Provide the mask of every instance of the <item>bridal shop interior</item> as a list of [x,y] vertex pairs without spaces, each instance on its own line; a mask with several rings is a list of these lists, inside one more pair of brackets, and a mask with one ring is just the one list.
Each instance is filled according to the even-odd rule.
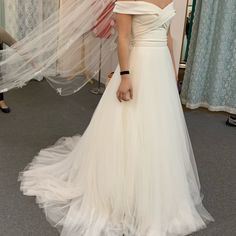
[[[236,236],[236,107],[236,0],[173,0],[176,14],[172,21],[170,29],[173,40],[173,63],[178,72],[176,81],[195,157],[201,184],[201,189],[204,194],[203,201],[204,205],[216,221],[210,223],[207,228],[190,235],[195,236]],[[41,149],[52,145],[62,137],[70,137],[83,134],[88,126],[98,104],[108,85],[112,80],[112,75],[118,63],[117,54],[115,50],[110,58],[105,62],[89,82],[77,92],[67,96],[62,96],[60,89],[55,90],[41,74],[37,75],[24,86],[0,93],[0,220],[0,236],[58,236],[58,231],[49,224],[42,209],[38,208],[34,197],[25,197],[20,190],[19,175]],[[59,10],[59,14],[65,12],[64,3],[68,0],[0,0],[0,38],[1,50],[5,50],[16,42],[20,41],[46,19]],[[66,71],[75,62],[80,60],[81,56],[70,52],[64,54],[58,65]],[[107,49],[105,45],[106,38],[96,36],[99,52],[93,56],[100,66]],[[155,110],[156,101],[150,101],[149,106]],[[109,115],[103,119],[107,119],[107,124],[114,122]],[[91,150],[97,143],[90,142]],[[106,130],[106,124],[98,130]],[[89,45],[91,49],[95,46]],[[88,53],[89,49],[83,53]]]

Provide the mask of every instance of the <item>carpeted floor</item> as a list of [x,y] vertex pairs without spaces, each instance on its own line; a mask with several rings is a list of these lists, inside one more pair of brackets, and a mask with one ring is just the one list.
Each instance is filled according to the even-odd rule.
[[[65,97],[58,96],[46,83],[31,82],[30,84],[22,89],[12,91],[7,94],[6,98],[13,111],[10,115],[0,113],[0,232],[0,236],[57,236],[58,232],[48,224],[43,213],[35,203],[34,198],[26,197],[21,194],[17,180],[18,174],[31,160],[40,149],[52,144],[58,139],[63,136],[71,136],[77,133],[82,134],[88,124],[100,97],[87,92],[91,85],[86,86],[83,90],[73,96]],[[208,228],[192,235],[194,236],[236,236],[236,129],[225,126],[226,115],[221,113],[210,113],[203,110],[185,111],[187,122],[194,149],[203,191],[205,195],[204,202],[206,207],[214,217],[216,221],[210,224]]]

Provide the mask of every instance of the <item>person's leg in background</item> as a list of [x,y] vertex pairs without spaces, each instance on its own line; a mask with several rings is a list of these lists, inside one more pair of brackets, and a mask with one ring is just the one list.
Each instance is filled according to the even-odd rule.
[[[0,93],[0,110],[5,113],[9,113],[10,111],[10,109],[6,104],[4,100],[4,94],[2,93]],[[4,49],[3,48],[3,44],[1,43],[1,39],[0,42],[0,50]]]
[[234,127],[236,127],[236,115],[229,115],[229,116],[226,122],[226,125]]
[[[2,93],[0,93],[0,110],[5,113],[9,113],[10,111],[10,109],[6,104],[4,100],[4,94]],[[3,48],[3,45],[0,41],[0,50],[4,49]]]
[[[16,41],[16,40],[11,37],[1,26],[0,28],[0,50],[4,49],[3,48],[3,43],[4,43],[9,46],[13,45]],[[11,111],[9,107],[7,105],[4,100],[4,96],[3,93],[0,93],[0,110],[5,113],[9,113]],[[0,59],[1,61],[1,57]],[[1,70],[0,72],[1,74]]]
[[10,111],[10,109],[6,104],[4,100],[4,97],[3,93],[0,93],[0,110],[5,113],[9,113]]

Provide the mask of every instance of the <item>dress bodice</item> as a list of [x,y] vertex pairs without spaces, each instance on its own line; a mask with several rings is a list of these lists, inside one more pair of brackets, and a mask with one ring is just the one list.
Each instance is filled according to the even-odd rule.
[[132,43],[135,45],[151,45],[153,42],[155,46],[157,43],[166,45],[167,39],[167,35],[171,20],[176,13],[173,4],[173,2],[169,4],[163,9],[155,5],[155,4],[144,1],[116,1],[114,11],[116,13],[128,14],[132,15]]

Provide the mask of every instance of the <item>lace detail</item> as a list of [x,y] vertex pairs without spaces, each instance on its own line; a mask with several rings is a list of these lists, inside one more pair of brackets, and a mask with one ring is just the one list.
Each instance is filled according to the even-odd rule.
[[192,42],[191,40],[190,51],[181,95],[183,103],[189,108],[194,109],[200,107],[205,107],[212,111],[224,111],[236,114],[236,62],[236,36],[235,19],[236,5],[236,1],[225,1],[218,0],[214,1],[197,1],[195,20],[193,27]]

